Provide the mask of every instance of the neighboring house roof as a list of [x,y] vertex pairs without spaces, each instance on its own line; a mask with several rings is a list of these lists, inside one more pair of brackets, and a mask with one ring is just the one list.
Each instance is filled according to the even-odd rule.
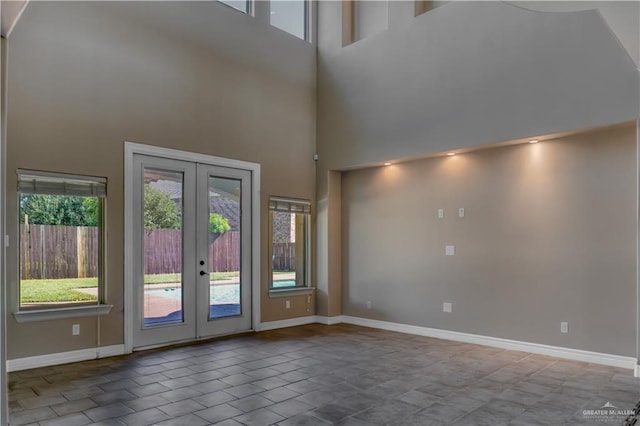
[[292,242],[292,231],[291,226],[292,214],[284,212],[275,212],[273,217],[272,228],[272,241],[275,243],[288,243]]
[[182,194],[182,183],[170,180],[151,180],[147,182],[153,189],[158,190],[168,195],[171,199],[175,201],[181,198]]
[[240,210],[238,201],[227,197],[219,196],[210,197],[210,212],[219,214],[227,219],[231,228],[230,231],[236,231],[240,229]]
[[[231,232],[240,230],[240,214],[239,201],[232,196],[226,193],[218,193],[214,191],[210,191],[209,196],[209,202],[210,212],[219,214],[228,220]],[[182,196],[182,182],[161,178],[167,176],[153,175],[148,175],[146,181],[154,189],[161,191],[168,195],[181,208],[181,204],[178,204]],[[279,243],[287,243],[292,242],[293,232],[291,228],[291,214],[285,213],[280,213],[274,218],[273,229],[273,241]]]
[[[236,231],[240,229],[240,210],[238,200],[210,190],[209,196],[210,206],[210,212],[219,214],[227,219],[232,231]],[[170,180],[160,179],[155,180],[152,178],[147,182],[152,188],[163,192],[169,196],[174,202],[178,203],[182,196],[182,183]],[[180,204],[177,205],[181,208]]]

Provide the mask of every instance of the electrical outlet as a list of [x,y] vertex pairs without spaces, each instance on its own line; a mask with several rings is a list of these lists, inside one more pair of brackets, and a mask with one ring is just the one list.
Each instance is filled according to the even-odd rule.
[[79,335],[80,333],[80,325],[78,324],[73,324],[72,327],[72,335]]
[[443,305],[443,312],[447,312],[448,313],[452,312],[452,303],[446,302],[444,302]]
[[561,333],[568,333],[568,322],[561,322]]
[[444,209],[438,209],[438,217],[439,219],[443,219],[444,217]]
[[367,309],[372,309],[372,303],[371,301],[367,301],[366,303]]
[[446,247],[445,245],[445,255],[450,256],[454,256],[455,254],[455,246],[451,245],[447,245]]
[[285,303],[285,307],[286,309],[290,309],[291,306],[290,301],[291,300],[286,300]]

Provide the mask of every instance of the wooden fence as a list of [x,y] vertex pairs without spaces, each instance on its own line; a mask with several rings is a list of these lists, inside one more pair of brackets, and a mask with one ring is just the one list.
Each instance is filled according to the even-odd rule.
[[223,272],[240,271],[241,244],[239,231],[230,231],[214,238],[212,242],[210,242],[209,257],[210,272]]
[[274,243],[273,246],[273,259],[272,259],[274,271],[295,271],[295,243]]
[[[145,236],[145,274],[177,273],[181,271],[182,259],[181,255],[182,245],[182,234],[180,230],[166,229],[144,230]],[[240,231],[231,231],[210,240],[209,263],[212,272],[228,272],[240,270]]]
[[[41,225],[20,225],[20,236],[21,279],[46,279],[88,277],[97,277],[98,241],[98,231],[96,227],[84,227]],[[182,234],[180,230],[164,229],[144,230],[145,274],[179,273],[182,268]],[[225,272],[238,271],[240,267],[240,231],[231,231],[214,238],[210,241],[209,262],[212,272]],[[273,249],[274,270],[283,271],[295,271],[295,243],[275,243]]]
[[92,277],[97,276],[98,242],[98,229],[93,227],[58,226],[48,225],[23,225],[20,226],[20,237],[21,279],[52,279],[59,278]]
[[182,234],[181,230],[167,229],[144,229],[144,274],[153,274],[176,273],[181,272],[182,268]]

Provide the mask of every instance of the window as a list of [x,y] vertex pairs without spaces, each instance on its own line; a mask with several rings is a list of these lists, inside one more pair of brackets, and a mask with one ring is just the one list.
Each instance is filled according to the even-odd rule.
[[307,12],[308,2],[305,0],[271,0],[270,5],[270,24],[303,40],[307,40]]
[[275,197],[271,197],[269,203],[271,271],[270,276],[270,291],[274,292],[280,290],[300,289],[309,287],[310,229],[310,202]]
[[361,40],[367,37],[387,29],[388,23],[389,4],[388,0],[367,0],[363,1],[358,1],[353,3],[354,7],[354,34],[355,40]]
[[20,310],[67,308],[80,305],[97,305],[101,300],[103,281],[104,208],[106,193],[106,180],[101,178],[18,170],[19,224]]
[[219,2],[231,7],[244,13],[249,13],[249,0],[218,0]]
[[429,11],[433,9],[433,1],[429,0],[415,0],[415,16],[418,16]]

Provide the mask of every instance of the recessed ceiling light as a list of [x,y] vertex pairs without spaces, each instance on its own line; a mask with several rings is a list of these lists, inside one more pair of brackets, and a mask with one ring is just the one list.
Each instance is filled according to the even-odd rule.
[[530,144],[534,144],[539,142],[539,140],[535,139],[529,141]]
[[384,164],[385,166],[389,166],[393,164],[390,162],[385,162]]
[[448,156],[453,156],[457,154],[453,152],[452,152],[447,153]]

